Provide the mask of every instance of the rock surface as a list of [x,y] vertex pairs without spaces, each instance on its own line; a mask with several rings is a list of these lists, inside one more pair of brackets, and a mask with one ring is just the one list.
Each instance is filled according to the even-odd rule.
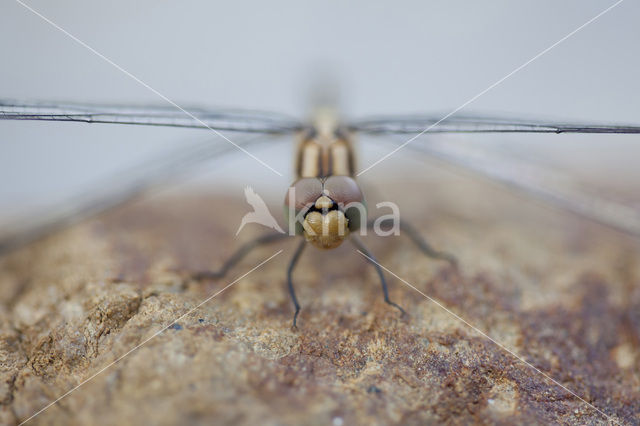
[[[261,232],[256,225],[236,239],[234,233],[247,207],[242,200],[211,196],[172,195],[136,203],[43,240],[0,259],[0,360],[0,424],[15,424],[25,420],[79,384],[83,385],[30,420],[29,424],[319,424],[532,423],[603,424],[610,420],[626,424],[640,424],[640,273],[637,241],[519,197],[453,176],[434,178],[427,206],[423,197],[406,197],[399,202],[417,227],[438,247],[451,251],[460,259],[460,270],[425,258],[403,237],[365,237],[383,266],[443,305],[439,306],[389,274],[391,297],[409,313],[404,317],[384,303],[375,272],[349,244],[329,253],[308,248],[294,276],[302,308],[298,330],[291,330],[292,307],[284,285],[286,268],[295,243],[286,241],[254,251],[224,278],[198,283],[185,278],[188,273],[220,266],[236,246]],[[453,312],[540,370],[535,370],[453,316]],[[281,249],[281,253],[210,300],[198,305]],[[549,375],[590,404],[585,403],[541,374]],[[417,181],[402,184],[423,191]],[[393,192],[391,184],[376,195]]]

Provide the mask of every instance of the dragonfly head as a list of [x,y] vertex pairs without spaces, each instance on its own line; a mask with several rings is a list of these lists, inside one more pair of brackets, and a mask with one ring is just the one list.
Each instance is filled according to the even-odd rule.
[[290,222],[295,217],[296,234],[304,236],[307,241],[318,248],[329,249],[338,247],[348,237],[350,232],[360,230],[361,223],[366,220],[366,207],[362,193],[354,179],[348,176],[332,176],[327,178],[302,178],[295,182],[289,189],[285,202],[285,206]]

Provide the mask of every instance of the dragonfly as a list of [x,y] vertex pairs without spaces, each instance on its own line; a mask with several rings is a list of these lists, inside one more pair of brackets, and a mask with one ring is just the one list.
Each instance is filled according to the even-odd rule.
[[[385,302],[404,314],[404,310],[390,299],[386,280],[382,268],[356,234],[360,228],[374,226],[374,221],[368,219],[366,209],[349,207],[365,205],[365,197],[358,183],[353,141],[355,136],[362,134],[384,139],[396,135],[412,138],[401,146],[409,150],[420,151],[532,195],[569,211],[636,237],[640,236],[640,215],[634,206],[596,196],[573,185],[566,179],[532,168],[523,173],[480,152],[474,152],[446,143],[424,143],[419,137],[426,133],[448,134],[519,133],[639,134],[640,126],[602,123],[571,123],[477,115],[436,116],[432,115],[375,116],[342,121],[334,109],[321,107],[309,122],[273,112],[192,107],[179,110],[169,106],[107,105],[76,103],[0,101],[0,120],[38,120],[208,129],[217,133],[225,131],[246,133],[254,136],[242,141],[219,144],[203,143],[183,148],[178,152],[144,164],[120,184],[115,184],[48,211],[46,215],[0,234],[0,255],[30,242],[121,204],[167,181],[168,176],[197,164],[267,140],[274,136],[289,136],[298,140],[295,162],[296,179],[285,196],[286,210],[297,217],[294,235],[301,238],[287,269],[287,287],[294,307],[293,324],[294,329],[301,308],[294,289],[293,272],[306,246],[311,245],[321,249],[333,249],[349,239],[376,269],[380,281]],[[290,236],[285,233],[269,233],[243,245],[216,271],[200,271],[191,276],[197,280],[221,278],[255,248]],[[456,256],[433,248],[410,223],[400,219],[399,227],[426,256],[448,262],[456,268]]]

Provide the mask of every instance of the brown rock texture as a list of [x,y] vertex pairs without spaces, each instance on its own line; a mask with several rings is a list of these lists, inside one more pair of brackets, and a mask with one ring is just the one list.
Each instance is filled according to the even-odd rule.
[[[364,239],[384,266],[604,412],[606,417],[388,273],[392,298],[409,313],[404,317],[384,303],[375,271],[349,244],[327,252],[308,247],[294,276],[302,309],[297,330],[291,329],[292,306],[285,288],[286,266],[296,244],[289,240],[256,250],[232,270],[227,278],[199,283],[187,278],[189,272],[218,268],[235,247],[261,233],[256,224],[234,237],[240,219],[249,209],[242,199],[211,195],[171,194],[135,203],[16,251],[0,259],[0,424],[19,424],[76,386],[83,385],[30,420],[28,424],[334,424],[574,424],[640,424],[640,275],[638,241],[515,195],[453,175],[431,176],[428,198],[417,177],[379,187],[370,204],[392,192],[395,184],[422,196],[406,195],[397,200],[406,216],[436,246],[457,254],[460,270],[424,257],[406,238],[369,236]],[[178,318],[282,248],[280,254],[186,316]]]

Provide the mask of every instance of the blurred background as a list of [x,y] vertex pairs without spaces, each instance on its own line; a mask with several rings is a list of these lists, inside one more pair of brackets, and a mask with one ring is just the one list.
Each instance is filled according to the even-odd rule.
[[[112,1],[106,2],[26,0],[31,7],[181,106],[195,105],[263,109],[305,118],[319,89],[335,97],[346,118],[371,114],[448,113],[613,4],[613,1],[505,1],[297,2]],[[640,38],[640,4],[627,0],[469,105],[463,112],[483,112],[569,120],[640,123],[639,59],[635,45]],[[226,144],[206,131],[65,123],[0,121],[0,223],[8,223],[24,215],[46,211],[46,207],[108,183],[111,176],[126,177],[126,171],[190,142],[209,139]],[[166,104],[162,99],[13,0],[6,0],[0,7],[0,97],[27,100],[59,100],[85,102]],[[506,146],[521,159],[543,161],[595,183],[628,186],[640,177],[637,167],[638,136],[541,136],[464,137],[472,143],[482,143],[486,152]],[[203,170],[200,189],[212,192],[230,192],[242,198],[242,186],[249,184],[278,204],[291,180],[291,146],[266,144],[250,148],[251,152],[285,175],[281,178],[240,152]],[[399,153],[384,167],[371,169],[363,179],[386,179],[391,172],[401,173],[404,153]],[[391,149],[361,141],[363,167],[371,163]]]

